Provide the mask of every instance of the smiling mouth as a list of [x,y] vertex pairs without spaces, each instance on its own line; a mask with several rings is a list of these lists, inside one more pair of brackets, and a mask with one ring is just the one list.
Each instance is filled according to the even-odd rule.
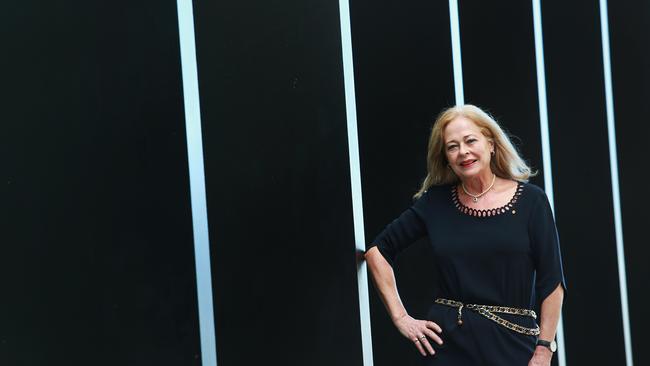
[[470,161],[464,162],[460,164],[463,167],[468,167],[475,163],[478,160],[472,160]]

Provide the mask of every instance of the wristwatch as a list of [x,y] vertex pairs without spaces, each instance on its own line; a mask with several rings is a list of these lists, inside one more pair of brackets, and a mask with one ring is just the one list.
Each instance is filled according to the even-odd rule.
[[536,345],[537,346],[542,346],[548,348],[551,352],[555,353],[557,349],[557,345],[555,341],[556,340],[549,341],[538,339]]

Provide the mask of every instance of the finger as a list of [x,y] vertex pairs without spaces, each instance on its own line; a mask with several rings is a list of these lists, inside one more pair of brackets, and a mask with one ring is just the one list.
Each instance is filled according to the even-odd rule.
[[435,350],[433,348],[430,344],[426,336],[422,336],[421,335],[420,342],[426,349],[429,353],[429,354],[433,355],[435,354]]
[[440,345],[444,344],[443,343],[442,339],[436,333],[430,329],[429,330],[428,328],[424,330],[425,335]]
[[426,323],[426,327],[435,331],[438,333],[442,333],[442,330],[440,326],[434,322],[432,321],[427,321]]
[[421,356],[426,356],[426,353],[419,339],[417,339],[413,341],[416,346],[421,354],[423,355]]

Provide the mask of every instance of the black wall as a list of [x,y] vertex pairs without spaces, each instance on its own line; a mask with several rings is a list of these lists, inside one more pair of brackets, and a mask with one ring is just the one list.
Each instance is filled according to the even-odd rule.
[[612,54],[612,67],[613,87],[617,126],[618,161],[620,174],[621,200],[624,232],[632,342],[635,365],[650,364],[650,353],[646,347],[647,335],[643,332],[650,324],[650,316],[646,310],[650,305],[650,298],[646,292],[647,280],[650,276],[650,266],[646,263],[650,256],[647,244],[648,219],[647,210],[650,205],[650,199],[647,195],[637,194],[640,181],[645,182],[647,174],[643,160],[648,147],[647,139],[650,134],[650,125],[647,121],[650,110],[650,53],[647,46],[650,42],[650,3],[623,0],[609,3],[609,19]]
[[29,0],[4,5],[0,18],[3,49],[2,137],[4,232],[0,253],[2,292],[0,319],[0,365],[199,365],[199,340],[183,113],[176,6],[173,1],[50,2]]
[[[201,361],[176,1],[51,2],[27,0],[4,5],[0,18],[2,81],[3,240],[0,246],[0,365],[201,365]],[[218,361],[219,365],[362,365],[347,128],[338,2],[318,0],[307,3],[295,0],[279,3],[249,0],[236,2],[194,1]],[[595,0],[565,3],[543,2],[542,10],[555,207],[568,285],[564,318],[567,364],[625,364],[608,142],[599,9]],[[350,0],[365,233],[368,242],[407,206],[425,174],[426,143],[433,119],[442,108],[455,104],[448,3],[410,0],[403,2]],[[648,277],[646,227],[645,160],[649,88],[648,5],[630,0],[610,2],[609,13],[619,171],[634,361],[638,366],[650,362],[643,331],[649,324],[644,282]],[[541,172],[532,182],[544,186],[531,2],[459,0],[459,9],[465,100],[489,110],[512,135],[527,160]],[[411,314],[420,318],[431,303],[429,249],[424,240],[410,247],[397,261],[396,272],[401,297]],[[419,352],[395,330],[374,288],[370,285],[374,365],[419,365]]]
[[197,47],[203,123],[209,225],[212,254],[218,360],[223,365],[281,364],[286,365],[352,365],[361,363],[361,347],[351,202],[338,4],[330,1],[272,3],[274,2],[195,2]]
[[[607,364],[625,364],[625,359],[618,278],[611,178],[608,147],[606,110],[599,9],[597,5],[589,1],[577,1],[562,6],[548,2],[543,4],[549,113],[549,119],[553,160],[557,224],[566,263],[566,275],[570,282],[564,317],[567,346],[567,363],[577,363],[594,350],[582,340],[601,332],[612,335],[605,353],[598,356],[598,361]],[[601,311],[607,315],[607,322],[594,321]],[[593,300],[598,298],[598,310],[584,312],[585,308],[593,307]],[[635,245],[631,239],[628,245]]]

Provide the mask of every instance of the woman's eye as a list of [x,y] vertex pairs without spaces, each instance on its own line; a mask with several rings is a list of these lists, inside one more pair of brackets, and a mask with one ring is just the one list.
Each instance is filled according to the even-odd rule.
[[473,143],[477,141],[476,139],[472,139],[468,140],[468,143]]
[[448,151],[450,151],[456,148],[458,146],[455,145],[450,146],[448,147]]

